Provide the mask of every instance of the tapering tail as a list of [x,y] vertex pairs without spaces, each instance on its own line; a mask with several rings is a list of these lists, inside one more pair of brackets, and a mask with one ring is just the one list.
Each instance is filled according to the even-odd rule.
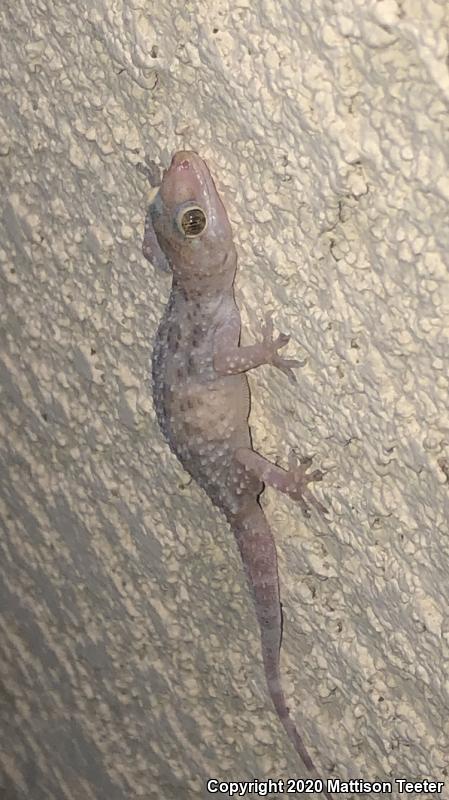
[[[249,511],[231,522],[240,551],[248,581],[254,597],[256,612],[260,628],[263,659],[268,689],[278,715],[289,737],[311,776],[318,779],[318,773],[300,735],[289,713],[281,683],[280,666],[280,650],[282,634],[282,622],[276,549],[274,539],[260,505],[256,501]],[[333,798],[324,788],[321,793],[329,800]]]

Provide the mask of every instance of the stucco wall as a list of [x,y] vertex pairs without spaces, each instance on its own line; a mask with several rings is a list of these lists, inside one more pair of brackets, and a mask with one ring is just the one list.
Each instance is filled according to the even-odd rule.
[[184,2],[7,2],[2,3],[0,170],[2,176],[1,285],[1,600],[0,673],[3,685],[0,768],[4,800],[109,800],[207,797],[205,779],[283,778],[305,774],[266,696],[255,617],[232,536],[203,493],[190,482],[161,438],[152,409],[149,364],[152,340],[170,286],[144,259],[140,249],[148,186],[136,167],[146,156],[165,166],[174,150],[192,147],[207,159],[230,213],[240,260],[236,290],[249,343],[264,309],[270,307],[280,328],[293,334],[289,354],[308,358],[295,388],[267,366],[252,374],[252,428],[257,449],[285,465],[289,447],[316,456],[316,465],[329,470],[319,491],[331,511],[329,519],[304,519],[296,505],[267,491],[263,501],[278,542],[285,623],[283,666],[291,710],[323,776],[432,778],[449,781],[449,536],[449,438],[448,13],[446,1],[281,0]]

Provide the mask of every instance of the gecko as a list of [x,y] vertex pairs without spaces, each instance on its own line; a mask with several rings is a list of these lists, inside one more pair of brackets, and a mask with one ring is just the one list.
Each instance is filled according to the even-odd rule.
[[309,489],[309,483],[322,480],[323,474],[320,470],[309,471],[311,459],[298,460],[291,452],[287,471],[269,461],[253,449],[249,425],[250,393],[246,372],[265,364],[273,366],[294,380],[293,369],[304,364],[296,360],[284,358],[278,351],[288,344],[290,337],[282,332],[274,338],[271,315],[266,315],[260,342],[246,346],[240,345],[241,321],[234,294],[237,255],[229,219],[206,163],[194,151],[180,151],[175,154],[159,185],[153,187],[145,223],[142,253],[153,265],[172,274],[171,292],[155,338],[152,361],[153,397],[157,421],[168,444],[183,466],[225,516],[235,536],[254,603],[260,630],[262,655],[268,690],[280,720],[306,768],[316,777],[317,772],[287,707],[281,681],[280,658],[282,618],[276,549],[273,535],[260,504],[260,497],[265,485],[275,488],[299,503],[305,514],[311,505],[324,514],[326,510]]

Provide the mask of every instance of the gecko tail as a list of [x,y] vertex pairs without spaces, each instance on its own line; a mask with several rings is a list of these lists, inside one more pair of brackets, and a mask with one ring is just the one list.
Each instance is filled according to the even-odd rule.
[[[319,775],[291,716],[287,706],[281,681],[280,666],[280,652],[282,633],[282,617],[280,599],[276,548],[273,536],[261,507],[257,502],[250,510],[246,509],[238,520],[233,519],[233,528],[240,551],[248,582],[254,597],[255,607],[260,629],[263,660],[268,689],[278,716],[286,732],[305,766],[313,778],[319,779]],[[328,800],[332,800],[332,796],[323,788],[321,794]]]
[[284,693],[281,686],[279,678],[267,678],[268,688],[274,705],[280,719],[289,737],[294,745],[296,750],[300,756],[305,766],[311,773],[316,774],[316,768],[290,715],[285,699]]
[[[298,754],[313,778],[318,780],[320,777],[294,722],[291,717],[287,706],[279,677],[275,679],[268,678],[267,674],[267,682],[270,695],[281,722]],[[333,800],[332,796],[324,787],[320,793],[328,800]],[[326,785],[324,779],[322,784]]]

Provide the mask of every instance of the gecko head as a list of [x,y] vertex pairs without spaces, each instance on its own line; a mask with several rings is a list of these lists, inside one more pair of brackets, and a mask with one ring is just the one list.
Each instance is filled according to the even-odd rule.
[[164,173],[161,185],[153,197],[150,207],[151,222],[158,244],[176,275],[182,280],[189,278],[203,280],[206,276],[218,278],[219,274],[230,273],[233,278],[235,267],[235,253],[232,240],[232,232],[227,215],[207,166],[203,160],[193,151],[180,151],[174,155],[170,166]]

